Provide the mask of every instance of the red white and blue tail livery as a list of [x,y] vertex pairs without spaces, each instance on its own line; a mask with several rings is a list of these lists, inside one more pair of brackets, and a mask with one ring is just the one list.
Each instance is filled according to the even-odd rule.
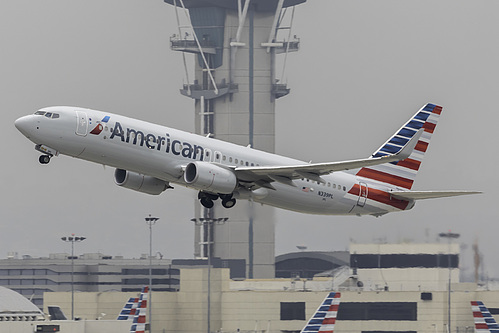
[[148,287],[144,286],[141,291],[139,297],[135,297],[129,298],[129,299],[125,304],[118,317],[117,320],[133,320],[137,312],[137,308],[138,308],[141,300],[144,299],[144,295],[148,293]]
[[156,195],[173,188],[170,184],[176,184],[197,190],[200,203],[207,208],[212,208],[217,199],[225,209],[233,207],[238,199],[248,199],[263,204],[303,213],[329,215],[368,215],[379,216],[390,212],[410,210],[417,200],[480,193],[471,191],[415,191],[411,190],[443,108],[434,104],[426,104],[369,157],[338,162],[310,163],[158,125],[110,113],[75,107],[51,107],[40,109],[34,114],[17,119],[15,125],[19,131],[35,144],[35,149],[42,153],[38,160],[45,165],[55,156],[66,155],[116,168],[114,176],[115,183],[122,187],[149,194]]
[[129,299],[120,313],[117,320],[131,320],[132,322],[130,333],[144,333],[145,331],[146,316],[147,306],[147,297],[149,289],[148,286],[143,287],[139,297]]
[[473,314],[475,326],[475,333],[499,333],[499,326],[496,322],[492,315],[485,305],[480,301],[471,301],[471,306]]
[[333,333],[336,321],[337,314],[340,302],[341,294],[338,292],[331,292],[326,297],[321,305],[314,314],[307,324],[302,330],[301,333],[316,333],[320,332],[325,333]]
[[146,327],[146,318],[147,306],[148,292],[149,290],[147,286],[142,290],[139,300],[139,304],[131,326],[130,333],[145,333]]
[[406,190],[410,190],[414,182],[417,173],[421,165],[425,153],[428,148],[430,141],[442,111],[442,107],[431,104],[427,104],[421,109],[410,119],[371,156],[376,157],[387,156],[397,152],[403,147],[417,134],[420,129],[424,130],[415,147],[409,157],[403,160],[374,166],[361,168],[357,175],[363,177],[378,181],[385,184],[394,186]]
[[129,299],[122,310],[121,311],[117,319],[118,320],[132,320],[135,316],[139,303],[139,298],[137,297],[135,298],[129,298]]

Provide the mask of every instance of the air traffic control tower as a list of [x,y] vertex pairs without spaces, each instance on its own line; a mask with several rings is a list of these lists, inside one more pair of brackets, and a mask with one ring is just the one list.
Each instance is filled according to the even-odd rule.
[[[275,152],[275,101],[291,92],[283,81],[288,53],[299,50],[299,41],[292,31],[292,24],[296,6],[307,0],[163,0],[175,7],[178,30],[170,39],[172,50],[182,52],[185,75],[185,82],[180,92],[187,97],[193,99],[195,108],[195,130],[199,134],[270,152]],[[218,257],[225,259],[246,259],[248,278],[274,278],[274,212],[272,208],[243,200],[239,200],[234,208],[228,209],[222,208],[218,199],[213,208],[207,209],[196,202],[196,224],[194,253],[196,258]],[[194,54],[194,76],[187,66],[186,54]],[[226,217],[230,218],[225,223],[220,224]],[[222,154],[216,158],[228,158]],[[214,221],[207,224],[201,221]]]

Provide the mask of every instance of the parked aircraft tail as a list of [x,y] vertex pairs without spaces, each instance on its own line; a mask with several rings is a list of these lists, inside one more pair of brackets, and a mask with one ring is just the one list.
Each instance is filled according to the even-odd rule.
[[339,307],[341,294],[338,292],[331,292],[326,297],[321,305],[317,310],[304,328],[302,329],[301,333],[333,333],[338,309]]
[[136,313],[139,303],[139,298],[137,297],[135,298],[129,298],[125,305],[121,311],[117,319],[118,320],[133,320],[134,317]]
[[425,153],[429,145],[433,133],[442,111],[442,107],[429,103],[422,108],[376,151],[373,153],[372,157],[378,157],[395,154],[402,149],[411,138],[418,134],[419,129],[424,130],[415,148],[409,157],[403,160],[369,167],[362,167],[356,175],[371,179],[409,190],[411,189]]
[[147,306],[148,290],[147,286],[143,288],[143,289],[139,298],[139,302],[136,313],[134,317],[132,325],[129,333],[145,333],[146,329],[146,318]]
[[130,333],[144,333],[145,331],[147,304],[148,286],[144,286],[142,290],[139,297],[135,298],[130,298],[126,303],[124,307],[118,316],[117,320],[131,320],[132,322]]
[[485,305],[480,301],[471,301],[471,306],[473,313],[474,320],[475,326],[475,333],[499,333],[499,326]]

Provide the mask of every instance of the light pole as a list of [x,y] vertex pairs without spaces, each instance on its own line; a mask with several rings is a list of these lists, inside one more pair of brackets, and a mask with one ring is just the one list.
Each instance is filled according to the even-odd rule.
[[71,319],[74,320],[74,243],[76,242],[80,242],[86,239],[85,237],[81,237],[75,236],[74,232],[71,236],[67,237],[61,237],[62,240],[66,242],[70,242],[71,244]]
[[194,218],[190,220],[197,225],[202,225],[206,231],[206,242],[204,242],[207,247],[205,252],[207,257],[208,263],[208,271],[207,294],[207,333],[210,333],[211,315],[211,268],[212,246],[213,242],[212,238],[213,227],[213,223],[222,224],[226,222],[229,219],[227,218]]
[[145,218],[146,223],[149,227],[149,293],[148,302],[149,302],[148,306],[149,332],[152,332],[152,277],[152,226],[160,219],[156,217],[152,217],[150,213],[149,216]]
[[447,238],[448,242],[448,267],[449,271],[448,286],[448,321],[447,325],[448,333],[451,333],[451,267],[452,269],[451,262],[451,249],[450,247],[452,239],[456,239],[460,237],[460,234],[456,233],[452,233],[449,229],[449,232],[445,233],[441,233],[440,232],[439,237],[443,238]]

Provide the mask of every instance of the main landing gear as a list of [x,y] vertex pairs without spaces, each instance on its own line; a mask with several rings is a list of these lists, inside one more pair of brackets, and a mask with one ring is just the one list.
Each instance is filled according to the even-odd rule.
[[198,200],[199,198],[201,204],[206,208],[212,208],[214,205],[214,201],[218,199],[219,197],[222,201],[222,206],[225,208],[230,208],[234,207],[236,203],[236,199],[235,198],[234,199],[232,194],[222,194],[218,195],[216,194],[205,192],[199,192],[198,195]]
[[42,164],[48,164],[50,162],[51,156],[49,155],[41,155],[39,158],[39,162]]

